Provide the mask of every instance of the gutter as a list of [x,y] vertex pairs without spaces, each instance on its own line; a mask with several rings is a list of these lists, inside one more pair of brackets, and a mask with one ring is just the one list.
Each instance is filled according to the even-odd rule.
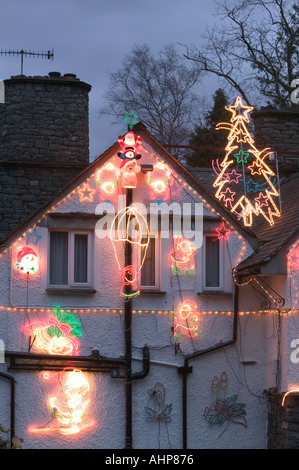
[[237,338],[238,309],[239,292],[239,288],[235,283],[234,298],[234,311],[233,330],[232,339],[225,342],[220,341],[219,343],[214,346],[207,348],[203,350],[197,351],[184,357],[184,366],[180,367],[178,371],[182,374],[182,397],[183,419],[183,449],[187,449],[187,377],[189,373],[192,373],[192,366],[189,366],[189,361],[194,358],[200,356],[216,351],[226,346],[232,345],[236,342]]

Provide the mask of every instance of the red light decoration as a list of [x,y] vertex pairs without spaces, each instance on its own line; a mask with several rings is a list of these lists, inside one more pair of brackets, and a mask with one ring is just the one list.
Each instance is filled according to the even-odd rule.
[[93,198],[95,191],[96,190],[92,190],[87,183],[83,183],[82,187],[79,190],[78,188],[78,193],[80,198],[80,202],[89,201],[89,202],[93,202]]
[[116,192],[117,188],[118,181],[120,174],[120,172],[115,166],[112,162],[108,162],[100,169],[96,171],[95,176],[96,184],[99,185],[100,190],[104,192],[106,196],[107,195],[111,196]]
[[148,173],[146,182],[150,187],[155,195],[158,195],[164,199],[162,200],[167,200],[169,197],[169,187],[171,174],[171,170],[164,162],[160,161],[153,166],[153,171]]
[[28,274],[33,274],[37,272],[38,270],[38,260],[37,253],[31,248],[27,246],[23,247],[18,251],[17,256],[17,261],[16,266],[20,271],[21,272]]
[[44,377],[47,380],[56,378],[59,385],[55,395],[51,396],[48,401],[52,416],[53,421],[52,425],[48,425],[39,427],[31,426],[28,432],[35,433],[45,433],[58,432],[64,435],[70,435],[77,434],[91,427],[95,424],[93,420],[87,422],[85,417],[86,411],[90,404],[90,400],[89,396],[90,386],[87,377],[78,369],[74,369],[70,371],[65,371],[53,374],[45,374]]
[[195,273],[194,255],[195,249],[190,241],[185,239],[180,239],[178,240],[174,239],[174,243],[175,245],[173,250],[170,255],[170,261],[173,274],[181,274],[194,275]]
[[[110,237],[114,250],[115,257],[118,265],[119,274],[123,281],[123,284],[120,293],[122,297],[136,297],[140,292],[136,284],[136,282],[140,275],[142,267],[144,263],[150,238],[149,228],[145,217],[134,207],[130,206],[119,211],[116,215],[111,225]],[[117,245],[120,243],[129,243],[133,246],[139,247],[143,252],[141,255],[141,259],[139,268],[132,265],[122,267],[117,250]],[[130,285],[131,289],[129,294],[126,293],[126,286]]]
[[137,175],[141,170],[141,166],[133,159],[129,159],[131,160],[124,160],[121,165],[120,170],[120,177],[119,181],[122,187],[128,189],[132,188],[133,189],[137,187]]
[[217,239],[221,240],[220,239],[222,238],[226,241],[228,241],[228,235],[230,232],[230,230],[225,228],[225,226],[224,222],[223,222],[220,227],[219,227],[215,229],[217,233]]
[[196,310],[198,306],[192,302],[184,302],[177,313],[175,317],[174,336],[177,339],[184,335],[191,337],[195,337],[199,335],[198,326],[199,317]]
[[287,258],[288,256],[288,265],[290,269],[295,270],[299,270],[299,245],[296,245],[292,246],[288,253]]

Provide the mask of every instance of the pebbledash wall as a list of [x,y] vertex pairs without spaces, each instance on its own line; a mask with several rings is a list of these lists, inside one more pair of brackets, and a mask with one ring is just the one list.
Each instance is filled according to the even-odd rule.
[[[235,288],[230,268],[252,252],[252,247],[232,226],[228,241],[224,243],[225,289],[217,295],[205,295],[200,286],[202,275],[202,250],[198,249],[196,255],[196,276],[183,276],[178,278],[172,274],[168,258],[174,243],[172,238],[161,240],[161,291],[154,293],[142,292],[133,303],[132,341],[133,345],[133,372],[142,370],[142,349],[146,344],[150,349],[150,372],[146,377],[133,383],[133,448],[180,449],[183,445],[183,398],[182,368],[186,355],[212,348],[214,350],[190,359],[187,364],[191,367],[187,375],[187,434],[188,448],[267,448],[267,400],[263,391],[275,386],[274,368],[276,356],[276,343],[273,339],[273,323],[277,318],[274,313],[260,313],[259,300],[248,287],[243,287],[237,307],[239,311],[252,312],[238,315],[236,342],[228,346],[220,346],[234,339]],[[76,310],[84,335],[80,340],[80,355],[89,355],[94,349],[106,357],[120,358],[124,355],[124,317],[120,310],[124,309],[124,302],[120,294],[121,283],[111,241],[107,238],[101,239],[94,235],[93,277],[95,293],[73,295],[47,291],[48,240],[49,228],[65,226],[83,228],[83,219],[88,221],[88,228],[96,228],[95,211],[99,202],[103,202],[99,187],[95,187],[94,176],[87,183],[96,190],[94,201],[81,201],[77,192],[65,200],[36,228],[40,240],[35,247],[40,261],[40,270],[28,280],[16,267],[16,255],[24,240],[0,257],[1,278],[0,283],[1,303],[12,307],[1,310],[1,334],[7,351],[28,351],[29,338],[23,330],[25,324],[45,321],[50,314],[39,310],[60,306],[64,309]],[[90,406],[86,410],[86,421],[95,420],[91,428],[74,435],[62,435],[58,432],[44,433],[31,433],[32,427],[42,427],[54,420],[48,402],[55,391],[55,381],[46,380],[42,372],[11,371],[16,379],[16,435],[24,439],[23,448],[99,448],[120,449],[125,446],[125,412],[124,379],[101,373],[88,373]],[[198,335],[192,338],[184,336],[175,341],[173,333],[174,319],[171,313],[175,311],[182,298],[196,302],[199,312]],[[148,411],[155,406],[150,400],[149,392],[154,386],[166,388],[164,404],[168,413],[168,420],[159,420],[156,415],[150,415]],[[243,410],[246,414],[212,424],[208,422],[207,417],[214,408],[217,399],[224,418],[228,399],[234,410]],[[177,180],[172,187],[176,202],[196,204],[202,200]],[[134,202],[141,202],[147,206],[153,200],[143,173],[138,175],[138,186],[134,193]],[[215,231],[222,221],[215,213],[215,208],[204,203],[204,231]],[[153,155],[159,156],[148,141],[143,141],[142,164],[154,164]],[[7,394],[0,392],[1,401],[0,422],[8,426],[9,400]],[[119,166],[118,157],[113,153],[109,161]],[[7,363],[0,370],[6,372]],[[28,304],[30,311],[25,311]]]
[[50,72],[48,76],[37,76],[29,77],[21,75],[12,77],[4,81],[5,87],[5,102],[0,104],[0,239],[2,239],[46,203],[61,189],[89,164],[89,93],[91,86],[77,78],[75,74],[66,74],[62,75],[58,72]]
[[[134,302],[132,334],[133,348],[133,371],[142,370],[142,347],[148,344],[151,358],[150,372],[145,378],[133,383],[133,448],[183,448],[183,393],[182,368],[186,355],[205,350],[215,349],[188,360],[190,369],[187,375],[187,434],[188,448],[256,448],[297,446],[296,440],[286,437],[287,424],[297,416],[286,419],[287,408],[282,409],[279,392],[286,391],[297,383],[297,365],[290,361],[290,342],[296,335],[293,322],[283,318],[280,327],[277,313],[260,313],[260,300],[249,286],[239,287],[238,318],[236,340],[231,346],[220,346],[233,339],[235,287],[230,268],[252,253],[253,248],[239,233],[232,230],[225,245],[226,289],[221,295],[204,295],[201,290],[202,250],[196,252],[196,276],[177,278],[171,274],[168,255],[173,246],[172,239],[161,240],[161,293],[142,293]],[[6,81],[5,121],[0,117],[2,170],[1,185],[2,237],[15,228],[17,216],[19,223],[30,215],[82,170],[88,164],[88,95],[90,86],[81,82],[71,73],[64,76],[55,73],[45,77],[16,77]],[[49,291],[47,274],[49,229],[55,227],[96,229],[95,209],[100,200],[80,202],[77,193],[55,209],[37,228],[39,239],[37,245],[31,245],[39,256],[40,270],[28,280],[16,267],[17,252],[26,241],[9,240],[15,245],[0,257],[0,290],[1,308],[0,337],[7,351],[28,351],[29,337],[24,332],[24,325],[34,321],[41,322],[48,320],[49,313],[39,310],[58,306],[75,311],[82,324],[84,336],[80,340],[80,355],[89,355],[94,349],[106,357],[124,357],[123,299],[119,295],[120,281],[110,239],[101,240],[94,234],[93,292],[72,294]],[[13,375],[16,380],[15,434],[24,440],[23,448],[103,448],[122,449],[125,445],[125,401],[124,380],[102,373],[88,373],[90,406],[86,410],[86,420],[95,420],[91,428],[70,436],[55,432],[38,434],[30,432],[31,427],[42,427],[53,421],[48,398],[55,393],[55,380],[46,380],[42,372],[7,371],[8,361],[0,366],[0,371]],[[173,314],[182,297],[196,302],[200,312],[198,325],[199,335],[191,339],[183,337],[176,341],[173,336]],[[218,398],[223,414],[227,398],[247,413],[238,421],[226,420],[221,424],[209,424],[205,415],[212,410]],[[169,412],[168,421],[153,419],[147,412],[152,405],[149,392],[157,384],[164,385],[166,393],[164,404]],[[9,429],[10,406],[9,384],[1,379],[0,396],[0,424]],[[266,281],[286,297],[286,309],[292,305],[287,295],[291,281],[285,275],[276,279],[269,277]],[[149,190],[142,175],[138,175],[138,188],[134,192],[134,202],[150,203]],[[204,205],[204,230],[213,230],[220,222],[212,209]],[[199,202],[186,188],[178,184],[174,199],[180,202]],[[142,163],[153,163],[152,153],[160,157],[149,142],[144,141]],[[281,374],[277,374],[278,326],[283,332],[281,343],[283,360]],[[265,128],[272,135],[277,133],[265,115],[261,115],[255,130]],[[285,147],[289,139],[289,132],[281,132],[280,149],[292,152],[293,147]],[[114,153],[109,157],[114,163],[119,160]],[[271,141],[270,135],[266,140],[266,147]],[[34,108],[35,119],[29,115]]]

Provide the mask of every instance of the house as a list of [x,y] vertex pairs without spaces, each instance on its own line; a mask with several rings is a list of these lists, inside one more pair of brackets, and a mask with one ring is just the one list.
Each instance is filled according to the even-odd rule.
[[267,432],[273,425],[269,404],[283,392],[291,391],[297,383],[296,363],[290,359],[290,340],[295,340],[297,277],[298,210],[296,204],[297,176],[281,182],[283,210],[272,226],[267,227],[264,220],[249,228],[217,198],[208,184],[204,184],[181,164],[139,123],[66,185],[48,202],[3,239],[0,260],[0,337],[5,350],[5,362],[0,365],[0,423],[10,429],[12,435],[23,439],[23,448],[171,449],[268,448]]

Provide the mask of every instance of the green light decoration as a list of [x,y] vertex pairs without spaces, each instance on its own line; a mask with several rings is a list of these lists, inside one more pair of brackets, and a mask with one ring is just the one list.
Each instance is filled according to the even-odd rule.
[[241,148],[239,151],[239,152],[234,154],[234,156],[237,160],[237,162],[238,164],[242,162],[246,164],[247,164],[247,158],[250,156],[248,152],[244,152]]
[[129,112],[125,111],[125,117],[122,122],[126,124],[128,124],[129,128],[132,130],[134,125],[141,121],[140,120],[137,115],[136,112],[137,111]]
[[49,326],[47,333],[51,336],[55,336],[59,337],[63,335],[63,330],[57,325],[61,325],[65,324],[71,327],[70,335],[78,338],[83,336],[81,329],[81,323],[77,320],[76,316],[70,313],[63,313],[58,305],[54,310],[53,316],[57,318],[59,324]]

